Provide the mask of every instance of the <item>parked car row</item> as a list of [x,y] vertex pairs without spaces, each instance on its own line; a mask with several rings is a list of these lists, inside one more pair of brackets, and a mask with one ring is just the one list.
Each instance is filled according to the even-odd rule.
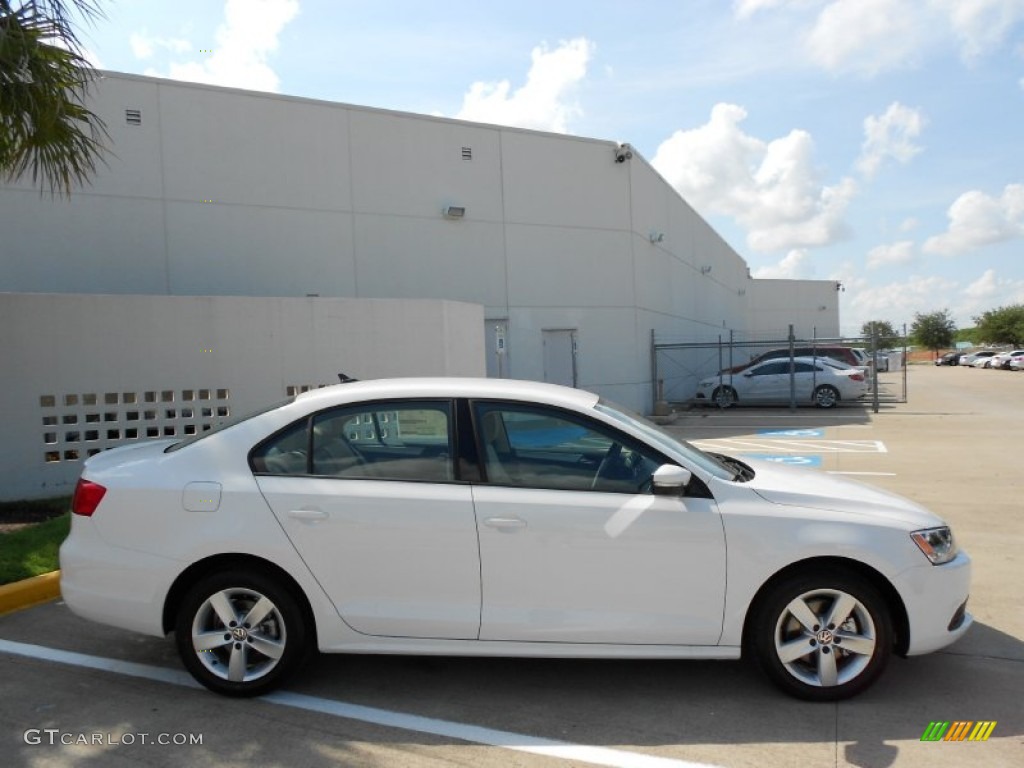
[[1017,349],[1009,351],[989,350],[981,350],[970,353],[963,353],[959,351],[948,352],[935,360],[935,366],[957,366],[1009,370],[1024,370],[1024,349]]

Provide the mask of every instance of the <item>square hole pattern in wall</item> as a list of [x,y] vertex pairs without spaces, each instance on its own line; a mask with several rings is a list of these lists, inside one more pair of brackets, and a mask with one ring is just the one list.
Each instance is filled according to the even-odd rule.
[[285,389],[285,393],[287,397],[292,397],[307,392],[311,390],[323,388],[332,385],[320,383],[322,384],[306,385],[287,385]]
[[[75,462],[109,448],[147,438],[181,438],[200,434],[231,415],[230,392],[228,388],[213,387],[176,390],[153,390],[138,392],[105,392],[45,394],[39,396],[40,420],[42,439],[44,463]],[[102,424],[102,428],[81,429],[82,424]]]

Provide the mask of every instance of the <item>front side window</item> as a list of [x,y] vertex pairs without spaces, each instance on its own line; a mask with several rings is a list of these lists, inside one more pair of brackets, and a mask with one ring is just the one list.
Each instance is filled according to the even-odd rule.
[[493,484],[542,489],[636,493],[647,492],[652,474],[663,461],[654,451],[647,450],[600,424],[576,415],[549,408],[500,403],[477,403],[475,409],[487,480]]

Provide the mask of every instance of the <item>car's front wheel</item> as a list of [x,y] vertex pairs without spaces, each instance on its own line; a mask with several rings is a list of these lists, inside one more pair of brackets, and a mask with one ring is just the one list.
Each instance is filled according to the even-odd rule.
[[834,701],[854,696],[869,687],[884,669],[891,654],[893,630],[890,614],[882,597],[868,581],[853,573],[820,571],[787,578],[770,589],[755,607],[748,635],[748,645],[771,680],[785,692],[799,698],[817,701]]
[[715,389],[712,394],[712,402],[720,408],[726,408],[730,407],[736,403],[738,399],[736,391],[730,386],[724,385]]
[[180,606],[176,622],[176,644],[184,665],[197,681],[215,692],[236,697],[257,696],[272,690],[294,671],[306,655],[307,641],[303,613],[294,597],[267,575],[256,570],[240,569],[216,573],[202,579],[187,593]]

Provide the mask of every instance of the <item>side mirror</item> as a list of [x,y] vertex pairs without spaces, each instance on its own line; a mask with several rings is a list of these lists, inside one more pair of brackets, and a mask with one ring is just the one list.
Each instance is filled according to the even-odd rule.
[[747,370],[743,375],[748,378],[752,376],[754,372],[751,370]]
[[692,478],[692,472],[685,468],[674,465],[667,464],[661,466],[653,473],[652,480],[653,493],[657,495],[681,495]]

